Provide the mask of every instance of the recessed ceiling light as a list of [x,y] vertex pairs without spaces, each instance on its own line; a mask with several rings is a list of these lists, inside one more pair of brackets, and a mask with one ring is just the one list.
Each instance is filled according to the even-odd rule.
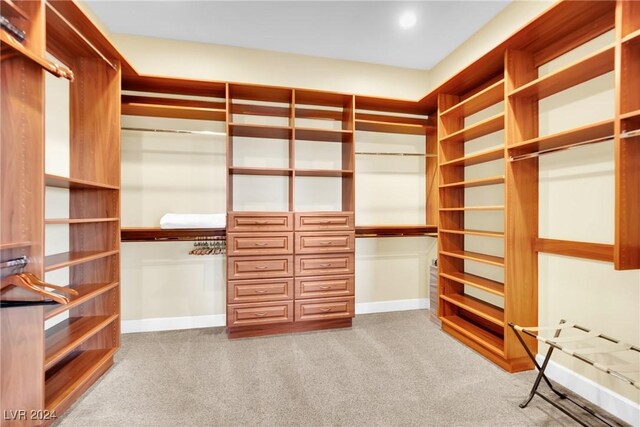
[[416,25],[417,19],[415,12],[411,11],[406,11],[400,16],[399,21],[400,26],[404,29],[408,29]]

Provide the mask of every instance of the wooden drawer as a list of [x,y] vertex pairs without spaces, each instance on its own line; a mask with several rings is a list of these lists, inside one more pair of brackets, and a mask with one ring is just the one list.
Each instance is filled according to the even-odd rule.
[[287,255],[277,256],[235,257],[228,258],[227,265],[227,280],[242,279],[288,277],[293,276],[293,256],[285,256]]
[[354,296],[354,275],[345,275],[343,276],[330,276],[312,277],[296,278],[295,283],[295,299],[319,298],[323,297]]
[[353,212],[329,212],[315,213],[307,212],[305,213],[295,213],[295,231],[321,231],[325,230],[340,231],[354,231],[354,216]]
[[295,305],[295,322],[306,321],[310,321],[327,319],[346,318],[350,318],[354,317],[355,310],[354,297],[344,297],[340,298],[327,298],[297,301]]
[[295,251],[300,254],[311,253],[325,253],[348,252],[353,252],[355,247],[355,233],[351,232],[296,232],[296,240]]
[[289,212],[229,212],[227,222],[227,232],[272,231],[293,231],[293,214]]
[[278,323],[288,323],[293,322],[293,301],[286,302],[257,303],[245,304],[235,304],[227,306],[227,327],[232,327]]
[[227,233],[227,256],[258,255],[266,255],[293,254],[293,232],[274,232],[272,233]]
[[296,276],[314,276],[338,274],[354,274],[354,253],[348,254],[322,255],[296,255],[295,260],[295,272]]
[[256,280],[228,281],[227,286],[227,304],[267,301],[286,300],[293,300],[293,279],[268,279]]

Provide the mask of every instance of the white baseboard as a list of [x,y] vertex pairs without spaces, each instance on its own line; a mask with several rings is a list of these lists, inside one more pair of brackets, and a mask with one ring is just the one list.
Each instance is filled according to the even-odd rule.
[[401,311],[424,309],[429,307],[429,298],[419,298],[417,299],[413,299],[395,300],[364,303],[356,303],[355,308],[355,314],[366,314],[386,312]]
[[[556,362],[550,361],[545,372],[548,377],[552,380],[572,391],[587,400],[633,426],[640,426],[640,405],[627,398],[612,391],[589,379],[572,371]],[[536,358],[541,365],[545,357],[539,353]]]
[[210,315],[163,318],[153,318],[134,320],[124,320],[121,324],[121,333],[151,332],[190,329],[226,326],[226,314],[220,314],[218,315]]

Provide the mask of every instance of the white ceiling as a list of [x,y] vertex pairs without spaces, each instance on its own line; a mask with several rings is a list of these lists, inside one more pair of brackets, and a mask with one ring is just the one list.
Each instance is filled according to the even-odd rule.
[[[88,4],[111,32],[217,44],[259,49],[420,69],[430,69],[479,29],[505,7],[511,0],[469,1],[423,1],[419,2],[385,1],[198,1],[183,0],[163,1],[120,1],[88,0]],[[418,23],[412,29],[402,29],[398,23],[400,15],[407,10],[415,11]]]

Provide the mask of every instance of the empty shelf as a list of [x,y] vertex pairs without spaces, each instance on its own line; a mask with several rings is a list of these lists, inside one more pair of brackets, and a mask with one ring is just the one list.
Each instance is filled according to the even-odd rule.
[[76,224],[95,223],[114,222],[118,222],[120,218],[92,218],[76,219],[59,218],[55,219],[45,219],[45,224]]
[[44,367],[46,371],[62,359],[81,344],[93,336],[109,324],[118,318],[117,314],[109,316],[100,316],[72,317],[63,321],[46,331],[45,348],[45,362]]
[[445,278],[483,290],[504,297],[504,285],[501,283],[475,275],[468,273],[452,272],[450,273],[441,273],[440,275]]
[[504,79],[502,79],[493,84],[441,113],[440,112],[440,117],[442,117],[453,114],[459,114],[462,116],[468,116],[480,111],[501,101],[504,100]]
[[539,78],[516,89],[509,94],[510,97],[516,96],[521,97],[532,97],[536,99],[542,99],[587,81],[611,71],[614,69],[614,45],[602,49],[584,58],[554,72]]
[[295,176],[320,177],[349,177],[353,175],[353,171],[349,170],[343,170],[305,169],[295,169]]
[[463,142],[475,139],[498,131],[504,128],[504,113],[501,113],[460,130],[440,139],[440,143]]
[[118,254],[119,250],[108,250],[106,251],[76,251],[57,254],[53,255],[45,256],[45,270],[46,272],[70,266],[75,265]]
[[86,180],[78,179],[46,174],[45,177],[45,185],[51,187],[71,189],[102,189],[117,190],[120,188],[114,185],[104,184]]
[[399,123],[395,123],[382,121],[366,120],[356,119],[355,124],[356,130],[363,131],[398,134],[421,135],[425,135],[426,131],[426,127],[422,125]]
[[462,294],[445,294],[440,296],[440,298],[482,318],[489,321],[494,324],[503,327],[504,325],[504,312],[502,309],[492,305],[477,298]]
[[497,148],[488,150],[473,154],[449,161],[444,162],[439,166],[468,166],[500,159],[504,158],[504,147]]
[[182,100],[178,99],[135,96],[123,95],[122,98],[121,111],[122,115],[157,117],[200,120],[222,121],[226,121],[226,111],[223,103],[213,103],[205,101]]
[[497,177],[492,177],[470,180],[465,181],[461,181],[453,183],[440,185],[440,188],[468,188],[472,187],[493,185],[500,184],[504,184],[505,176],[495,176]]
[[155,227],[140,227],[136,228],[130,227],[121,228],[121,241],[126,242],[162,241],[176,241],[196,238],[197,237],[222,237],[226,236],[226,228],[190,229],[163,229]]
[[353,137],[353,132],[349,130],[333,130],[325,129],[303,128],[295,128],[295,139],[298,140],[331,142],[349,142]]
[[460,334],[465,336],[498,355],[504,356],[504,340],[501,338],[475,324],[468,321],[458,316],[452,315],[450,316],[445,316],[440,318],[442,322]]
[[70,303],[65,305],[59,304],[51,306],[46,306],[44,311],[45,313],[45,319],[48,319],[84,303],[118,286],[118,282],[113,282],[109,283],[94,283],[71,287],[70,288],[75,289],[80,295],[70,297]]
[[246,175],[269,176],[291,176],[294,170],[290,169],[268,168],[257,167],[231,167],[228,172],[233,175]]
[[462,230],[444,229],[440,229],[440,232],[445,233],[455,234],[472,235],[488,237],[496,237],[500,238],[504,237],[504,233],[502,232],[479,230],[464,229]]
[[626,43],[634,41],[640,39],[640,29],[638,29],[628,34],[622,38],[622,43]]
[[261,125],[253,125],[245,124],[229,123],[229,135],[239,137],[263,138],[278,139],[291,139],[292,133],[292,127],[285,127]]
[[621,114],[620,117],[623,120],[638,117],[640,117],[640,110],[637,110],[633,111]]
[[480,262],[496,266],[503,267],[504,265],[504,258],[494,256],[475,252],[467,251],[444,251],[440,251],[441,254],[462,259]]
[[440,208],[439,211],[444,212],[448,212],[471,211],[489,211],[504,210],[504,206],[465,206],[467,207],[447,208]]
[[0,250],[5,250],[22,248],[26,248],[31,246],[33,242],[27,241],[23,241],[19,242],[12,242],[0,244]]

